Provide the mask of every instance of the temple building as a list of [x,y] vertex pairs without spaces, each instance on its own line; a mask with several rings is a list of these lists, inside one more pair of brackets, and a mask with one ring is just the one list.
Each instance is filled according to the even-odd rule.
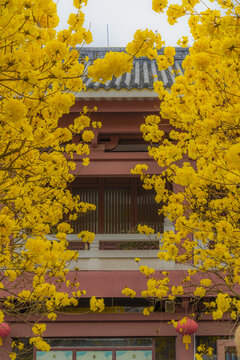
[[[148,237],[137,232],[137,224],[145,224],[154,228],[156,233],[174,229],[174,224],[158,215],[158,210],[161,205],[155,202],[154,190],[144,190],[138,177],[131,174],[131,170],[139,163],[148,164],[148,174],[158,174],[162,171],[157,164],[147,153],[148,145],[143,139],[139,128],[148,114],[159,114],[159,99],[153,88],[154,81],[160,80],[170,92],[174,81],[173,70],[182,71],[182,61],[188,53],[187,49],[177,48],[173,67],[163,71],[158,71],[156,63],[146,58],[135,58],[132,72],[102,84],[94,82],[86,76],[84,80],[87,91],[76,93],[76,102],[69,113],[62,118],[61,124],[68,124],[87,106],[90,110],[97,106],[97,112],[92,112],[90,116],[95,121],[101,121],[102,127],[95,131],[95,137],[91,144],[90,164],[84,168],[81,164],[81,159],[76,158],[75,180],[71,187],[74,194],[79,194],[82,200],[97,205],[97,210],[86,215],[73,223],[74,233],[68,237],[71,248],[79,251],[79,257],[70,270],[70,277],[77,276],[81,289],[86,289],[86,295],[80,298],[78,306],[61,312],[55,321],[46,320],[47,328],[45,335],[51,346],[51,352],[34,351],[25,359],[44,360],[182,360],[193,360],[197,346],[203,343],[213,347],[213,360],[236,359],[232,341],[228,338],[232,324],[226,319],[219,322],[213,321],[210,316],[202,315],[203,301],[193,302],[191,296],[182,296],[173,301],[142,298],[141,293],[146,287],[146,276],[139,271],[139,263],[133,259],[140,258],[140,264],[152,267],[157,272],[168,271],[172,284],[179,284],[186,269],[183,265],[161,261],[157,256],[159,247],[159,237],[154,234]],[[191,335],[191,342],[187,351],[182,339],[182,335],[169,323],[172,319],[177,320],[189,315],[198,325],[197,331]],[[121,48],[89,48],[80,49],[80,57],[89,56],[88,67],[95,59],[103,57],[107,51],[125,51]],[[31,334],[27,324],[23,324],[14,319],[9,319],[12,338],[28,338]],[[96,235],[93,243],[88,246],[83,246],[76,234],[83,230],[93,231]],[[89,311],[89,299],[93,296],[104,299],[105,309],[99,313]],[[122,290],[127,287],[136,290],[136,298],[130,298],[123,295]],[[143,309],[150,304],[155,310],[149,315],[143,315]],[[172,127],[165,120],[162,125],[166,137]],[[7,355],[0,355],[0,360],[8,360]],[[178,191],[174,184],[169,184],[174,191]]]

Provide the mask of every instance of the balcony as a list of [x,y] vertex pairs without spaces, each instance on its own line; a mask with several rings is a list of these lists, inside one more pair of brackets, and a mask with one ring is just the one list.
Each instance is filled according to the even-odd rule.
[[[159,260],[157,256],[159,247],[159,239],[155,233],[149,236],[142,234],[129,234],[96,234],[94,242],[85,248],[86,249],[79,250],[79,256],[77,261],[71,264],[71,269],[77,267],[81,270],[94,270],[98,271],[123,270],[138,270],[138,265],[134,259],[137,257],[141,259],[140,264],[152,267],[156,270],[180,270],[184,268],[181,264],[168,263]],[[74,248],[74,243],[76,243],[76,248],[79,243],[79,239],[73,234],[68,236],[68,240]],[[174,230],[173,224],[167,219],[164,220],[164,230],[169,231]],[[139,242],[139,246],[135,246],[138,244]]]

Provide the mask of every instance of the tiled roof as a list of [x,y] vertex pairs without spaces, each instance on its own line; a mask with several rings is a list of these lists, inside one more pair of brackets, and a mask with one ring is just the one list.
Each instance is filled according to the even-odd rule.
[[[178,70],[183,71],[182,66],[182,62],[188,53],[188,49],[176,48],[176,52],[174,65],[166,70],[158,71],[156,61],[143,57],[139,58],[135,58],[133,62],[133,68],[131,73],[127,73],[117,78],[114,77],[113,79],[108,81],[104,84],[98,82],[94,82],[86,76],[85,76],[83,80],[85,85],[87,89],[95,89],[93,90],[102,89],[128,89],[126,90],[135,89],[153,89],[153,83],[158,80],[163,81],[165,87],[170,88],[174,81],[174,77],[172,73],[173,70]],[[80,59],[88,56],[89,60],[86,67],[90,66],[96,58],[103,58],[107,52],[111,51],[118,52],[122,52],[126,50],[123,48],[107,48],[90,47],[86,48],[82,48],[80,51]]]

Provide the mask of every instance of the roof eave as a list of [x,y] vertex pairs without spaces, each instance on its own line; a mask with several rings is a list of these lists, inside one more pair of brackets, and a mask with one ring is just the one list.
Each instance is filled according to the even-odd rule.
[[126,99],[128,100],[135,99],[144,100],[142,99],[149,100],[157,100],[158,98],[158,94],[156,93],[151,89],[133,89],[129,90],[125,89],[118,89],[120,90],[112,89],[107,90],[105,89],[100,89],[96,90],[92,89],[88,89],[88,90],[75,93],[75,98],[79,100],[82,99],[86,100],[90,99],[94,99],[93,98],[97,100],[104,99],[108,100],[109,99]]

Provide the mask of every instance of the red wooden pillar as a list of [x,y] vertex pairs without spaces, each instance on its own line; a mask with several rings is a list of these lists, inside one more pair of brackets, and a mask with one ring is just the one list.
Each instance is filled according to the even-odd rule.
[[8,337],[3,339],[3,344],[0,348],[0,360],[9,360],[9,354],[12,350],[11,345],[11,338],[10,336]]
[[176,338],[176,360],[195,360],[194,355],[194,335],[191,335],[191,344],[188,344],[188,350],[186,350],[186,347],[184,343],[183,342],[183,336],[179,334],[178,334]]

